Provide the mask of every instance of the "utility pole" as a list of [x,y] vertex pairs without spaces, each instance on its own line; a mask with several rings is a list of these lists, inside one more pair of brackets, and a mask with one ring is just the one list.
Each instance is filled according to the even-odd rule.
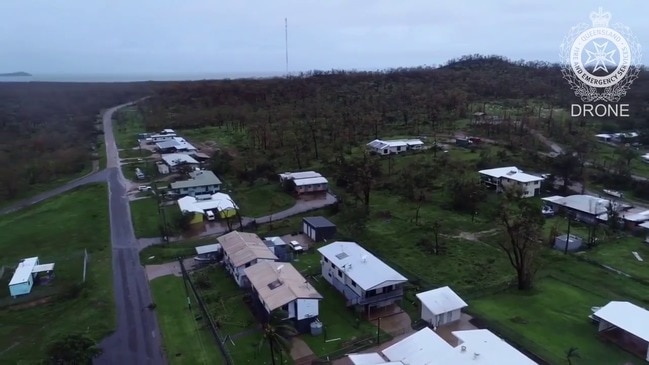
[[285,18],[285,54],[286,72],[286,76],[288,79],[289,75],[289,66],[288,47],[288,31],[287,18]]
[[381,317],[378,317],[377,322],[377,338],[376,342],[378,346],[380,343],[380,339],[381,321]]
[[565,243],[564,251],[564,255],[568,253],[568,247],[570,239],[571,222],[572,220],[570,214],[571,213],[567,213],[568,221],[568,225]]
[[187,299],[188,309],[191,309],[191,302],[189,293],[187,285],[187,280],[188,280],[186,271],[185,270],[184,265],[182,261],[182,258],[178,257],[177,259],[181,270],[186,297]]

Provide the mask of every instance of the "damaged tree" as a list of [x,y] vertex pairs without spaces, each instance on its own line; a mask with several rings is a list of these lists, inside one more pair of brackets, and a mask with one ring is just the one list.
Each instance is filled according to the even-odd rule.
[[517,275],[517,286],[519,290],[527,290],[532,288],[535,275],[538,269],[539,254],[542,248],[541,237],[541,231],[544,221],[540,207],[531,200],[522,198],[519,190],[506,191],[500,207],[500,221],[506,237],[497,241],[499,246],[506,254]]

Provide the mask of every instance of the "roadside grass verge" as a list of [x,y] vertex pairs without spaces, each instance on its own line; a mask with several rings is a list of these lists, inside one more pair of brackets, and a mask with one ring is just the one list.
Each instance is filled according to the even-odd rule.
[[[158,202],[154,197],[147,198],[130,201],[131,217],[133,224],[135,234],[137,238],[152,237],[162,237],[161,228],[163,225],[163,219],[159,211]],[[180,215],[180,211],[176,205],[165,205],[163,208],[166,215],[166,219],[170,235],[179,232],[178,224]]]
[[159,244],[147,247],[140,251],[140,260],[143,265],[150,265],[159,264],[176,261],[178,257],[184,258],[196,255],[195,247],[205,245],[216,243],[216,238],[212,237],[213,238],[199,238],[169,243],[170,244]]
[[115,141],[119,149],[128,149],[138,147],[138,143],[137,134],[140,133],[145,132],[144,120],[135,107],[127,107],[117,111],[114,117],[113,126]]
[[149,283],[156,306],[155,311],[161,328],[164,346],[169,364],[188,365],[198,364],[213,365],[224,364],[223,359],[214,338],[205,324],[205,320],[201,318],[200,312],[195,302],[189,309],[182,278],[170,275],[158,278]]
[[536,290],[530,293],[521,293],[514,290],[496,295],[469,301],[470,311],[482,318],[486,318],[488,325],[491,329],[508,338],[553,364],[565,363],[565,352],[572,347],[577,347],[581,358],[573,360],[573,365],[602,364],[622,364],[628,361],[640,361],[615,345],[599,340],[597,336],[597,326],[591,323],[587,316],[591,314],[591,306],[604,306],[610,299],[584,290],[553,278],[547,278],[538,282]]
[[[157,167],[154,161],[145,161],[143,162],[131,162],[121,165],[122,172],[125,178],[132,181],[136,182],[147,183],[154,181],[159,176],[158,172]],[[144,179],[138,179],[136,176],[136,168],[140,169],[144,175]]]
[[[42,305],[32,301],[28,307],[12,307],[0,309],[0,351],[4,363],[34,363],[42,361],[48,344],[70,333],[81,332],[98,341],[114,330],[115,324],[111,268],[110,231],[109,225],[107,189],[105,185],[90,185],[75,190],[32,207],[0,217],[0,248],[3,253],[0,264],[5,266],[5,276],[10,275],[11,267],[15,267],[20,259],[37,255],[42,263],[55,262],[56,277],[50,287],[58,294]],[[87,274],[87,281],[80,291],[73,285],[82,282],[83,254],[85,248],[90,256]],[[38,292],[43,288],[35,287],[32,293],[19,300],[26,301],[45,297]],[[9,296],[7,288],[3,287],[2,296]]]
[[153,153],[151,150],[144,148],[134,149],[128,148],[130,149],[124,149],[119,151],[119,156],[121,159],[132,158],[146,158],[150,157]]

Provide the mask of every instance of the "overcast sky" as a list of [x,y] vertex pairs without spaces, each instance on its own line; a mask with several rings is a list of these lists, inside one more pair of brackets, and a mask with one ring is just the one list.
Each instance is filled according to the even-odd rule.
[[649,24],[646,20],[647,0],[599,1],[533,0],[457,0],[451,1],[425,0],[105,0],[0,0],[0,72],[26,71],[32,73],[116,73],[200,73],[281,72],[285,70],[284,18],[288,18],[289,67],[291,71],[318,69],[378,69],[394,67],[442,64],[451,58],[473,53],[502,55],[514,59],[558,61],[559,46],[571,27],[581,22],[590,23],[589,13],[601,6],[613,14],[613,23],[620,22],[630,27],[642,45],[649,41]]

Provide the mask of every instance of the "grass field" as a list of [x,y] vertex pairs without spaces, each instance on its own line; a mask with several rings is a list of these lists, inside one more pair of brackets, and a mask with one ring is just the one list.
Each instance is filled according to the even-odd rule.
[[212,335],[202,319],[196,303],[189,310],[182,278],[174,276],[165,276],[154,280],[150,282],[151,291],[156,305],[155,309],[162,332],[165,349],[169,363],[173,365],[192,365],[196,364],[213,365],[225,364],[222,356]]
[[[163,219],[159,214],[158,203],[156,199],[152,198],[147,198],[135,200],[130,202],[131,216],[133,222],[135,234],[137,238],[150,237],[161,237],[160,227],[163,223]],[[177,218],[180,214],[177,205],[164,206],[168,227],[172,233],[177,232]]]
[[608,364],[623,364],[627,361],[641,362],[640,360],[625,352],[614,345],[600,341],[597,337],[597,326],[592,324],[587,317],[591,314],[590,307],[595,306],[603,306],[609,299],[552,278],[547,278],[538,283],[536,291],[532,293],[520,293],[514,291],[470,301],[468,306],[472,312],[488,319],[494,330],[541,356],[552,364],[565,364],[565,351],[572,347],[577,347],[581,358],[573,360],[573,365]]
[[164,244],[161,244],[148,247],[140,251],[140,260],[143,265],[149,265],[165,263],[174,261],[179,257],[187,257],[196,255],[195,247],[205,245],[216,243],[216,238],[198,238]]
[[[158,172],[157,167],[154,161],[145,161],[143,162],[132,162],[125,164],[121,165],[122,172],[125,178],[132,181],[137,182],[146,183],[150,182],[154,180],[159,176]],[[137,179],[135,169],[139,168],[143,173],[145,175],[144,179]]]
[[142,149],[124,149],[118,152],[121,159],[132,158],[145,158],[150,157],[153,153],[152,151],[144,148],[140,148]]
[[117,116],[114,116],[113,126],[115,141],[119,149],[127,149],[139,146],[138,145],[137,134],[140,133],[145,132],[145,129],[142,117],[135,108],[130,107],[128,108],[124,108],[117,112]]
[[[596,151],[593,158],[595,160],[605,164],[609,168],[611,168],[619,162],[619,156],[617,153],[618,148],[604,143],[598,143]],[[631,160],[630,166],[632,174],[644,177],[649,177],[649,164],[642,161],[639,156]],[[647,152],[645,151],[637,151],[638,156]]]
[[[54,297],[49,303],[26,308],[0,309],[0,363],[34,363],[41,360],[49,343],[73,332],[82,332],[98,341],[112,331],[115,325],[112,286],[107,189],[104,185],[91,185],[52,199],[28,209],[0,217],[0,248],[3,252],[0,264],[14,267],[21,258],[39,256],[41,263],[55,262],[57,276],[52,285],[55,292],[70,294],[72,298]],[[72,296],[70,285],[82,281],[83,249],[88,249],[90,257],[86,287],[77,295]],[[39,287],[31,295],[34,299],[39,297]],[[9,294],[3,285],[2,296]]]
[[177,133],[183,136],[192,142],[203,143],[213,142],[214,143],[221,147],[233,147],[241,145],[246,136],[246,131],[232,128],[222,127],[211,126],[195,129],[178,130]]
[[294,198],[281,189],[280,184],[266,183],[257,183],[253,186],[239,185],[233,188],[231,194],[232,199],[236,202],[240,209],[240,215],[248,217],[253,217],[257,218],[281,211],[292,207],[296,202]]
[[[644,237],[624,237],[626,238],[608,241],[603,241],[593,249],[585,253],[584,256],[605,265],[607,265],[635,277],[649,281],[649,245],[644,242]],[[637,252],[643,260],[639,262],[631,252]]]

